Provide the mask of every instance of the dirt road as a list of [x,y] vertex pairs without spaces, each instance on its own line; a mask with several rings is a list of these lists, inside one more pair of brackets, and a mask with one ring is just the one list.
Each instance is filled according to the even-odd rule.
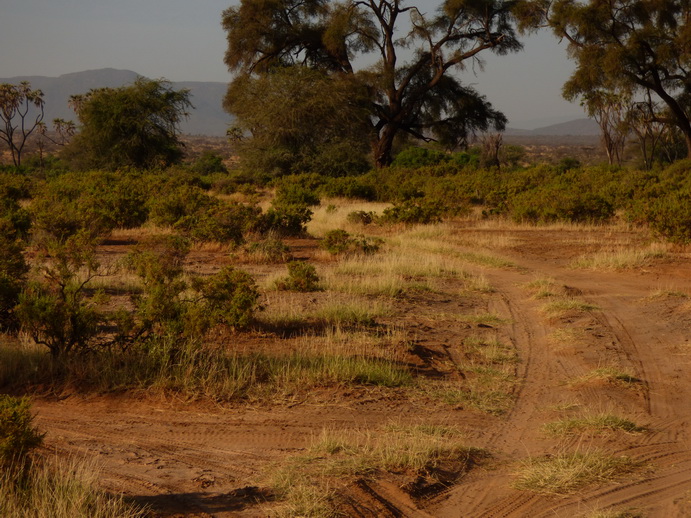
[[[425,495],[409,495],[388,478],[354,484],[349,490],[351,497],[362,501],[347,512],[367,516],[503,517],[584,517],[595,511],[632,509],[646,517],[691,516],[691,298],[691,255],[680,250],[644,266],[624,271],[572,269],[573,260],[594,242],[612,239],[612,232],[568,230],[484,229],[459,228],[452,238],[482,232],[495,232],[513,241],[499,253],[513,262],[513,267],[469,267],[485,276],[494,291],[484,299],[487,309],[509,322],[496,331],[518,351],[513,404],[507,414],[496,416],[469,409],[429,405],[392,391],[388,396],[364,390],[331,389],[295,405],[218,407],[212,404],[153,399],[144,394],[36,400],[37,424],[47,432],[46,445],[59,452],[81,453],[98,458],[103,467],[102,486],[152,506],[161,516],[267,516],[272,496],[261,486],[265,475],[288,457],[300,453],[323,428],[360,429],[395,419],[401,422],[454,424],[466,431],[468,443],[489,450],[492,459],[445,489]],[[559,496],[512,488],[517,473],[530,458],[550,458],[566,451],[600,451],[612,456],[627,456],[643,463],[641,468],[628,475]],[[423,363],[442,357],[451,362],[458,356],[459,329],[425,324],[425,316],[463,306],[463,293],[438,299],[411,300],[398,318],[415,332]],[[544,432],[546,422],[600,412],[621,415],[646,428],[640,433],[618,432],[553,436]],[[552,288],[588,306],[586,310],[569,310],[553,315],[546,313],[544,301],[525,285],[537,279],[548,279]],[[594,372],[627,373],[627,380],[594,376]]]

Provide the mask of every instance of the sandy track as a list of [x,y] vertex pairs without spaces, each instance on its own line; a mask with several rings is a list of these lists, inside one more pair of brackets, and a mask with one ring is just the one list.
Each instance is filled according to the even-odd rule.
[[[403,401],[331,399],[329,404],[227,409],[119,397],[35,402],[39,426],[48,432],[47,445],[61,452],[84,452],[97,457],[103,465],[103,486],[153,505],[164,516],[264,516],[266,511],[255,503],[264,497],[256,482],[280,460],[303,450],[322,428],[373,427],[392,419],[458,424],[467,430],[469,442],[492,452],[490,467],[474,469],[457,484],[430,497],[415,499],[387,480],[357,482],[348,494],[352,516],[467,517],[580,516],[597,509],[634,507],[651,517],[691,516],[691,380],[688,373],[691,362],[689,316],[671,303],[649,299],[652,289],[666,284],[691,293],[691,277],[686,259],[636,272],[618,273],[577,271],[567,267],[576,250],[545,231],[519,232],[520,245],[511,252],[517,268],[482,270],[496,291],[489,300],[487,308],[512,322],[497,330],[503,342],[514,344],[522,361],[517,366],[516,405],[503,417],[486,416],[470,410],[431,409]],[[582,449],[595,448],[613,455],[626,455],[647,463],[645,469],[623,480],[560,497],[517,491],[511,487],[515,472],[526,458]],[[555,408],[569,406],[621,414],[649,427],[649,432],[635,435],[621,434],[592,438],[551,438],[541,430],[544,424],[563,415]],[[456,345],[463,335],[462,329],[436,328],[425,323],[425,313],[460,311],[462,299],[444,299],[405,309],[429,365],[460,361]],[[523,285],[536,277],[550,277],[600,310],[549,320]],[[576,378],[606,365],[630,372],[641,381],[632,386],[605,383],[568,384]],[[582,337],[576,344],[556,345],[552,334],[564,326],[578,330]]]

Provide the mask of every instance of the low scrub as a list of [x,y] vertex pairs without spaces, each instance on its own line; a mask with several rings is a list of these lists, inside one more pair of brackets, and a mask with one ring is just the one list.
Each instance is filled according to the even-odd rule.
[[319,277],[314,266],[304,261],[291,261],[287,264],[288,272],[288,276],[284,278],[277,280],[275,284],[276,289],[283,290],[301,292],[309,292],[322,290]]

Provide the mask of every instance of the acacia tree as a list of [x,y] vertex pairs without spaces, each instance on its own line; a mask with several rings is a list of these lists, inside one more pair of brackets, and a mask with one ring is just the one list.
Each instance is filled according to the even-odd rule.
[[173,90],[166,80],[152,80],[140,77],[133,84],[116,88],[100,88],[92,90],[85,94],[72,96],[70,102],[81,124],[80,131],[65,148],[63,155],[78,166],[111,169],[126,167],[149,168],[168,165],[178,162],[182,157],[183,143],[178,139],[179,124],[188,114],[186,110],[192,106],[189,100],[189,90]]
[[[455,73],[464,70],[468,65],[481,66],[480,53],[487,50],[502,54],[521,49],[514,30],[513,0],[445,0],[432,15],[413,5],[407,6],[403,0],[348,0],[342,3],[325,0],[241,0],[240,5],[224,11],[222,24],[227,33],[228,47],[224,60],[230,71],[238,74],[234,83],[245,77],[263,75],[280,68],[300,66],[320,70],[336,81],[346,77],[366,90],[368,134],[375,165],[379,167],[390,164],[394,139],[402,133],[424,141],[463,142],[471,132],[504,127],[506,119],[472,88],[462,85]],[[226,101],[227,110],[235,114],[237,106],[232,99]],[[373,56],[375,63],[367,67],[356,67],[361,62],[372,62]]]
[[29,82],[24,81],[17,85],[6,83],[0,85],[0,120],[2,124],[0,128],[0,140],[4,141],[10,149],[14,165],[19,167],[21,163],[22,153],[28,138],[41,125],[44,115],[44,106],[43,93],[40,89],[32,90]]
[[576,60],[577,68],[563,88],[567,97],[574,97],[603,89],[636,95],[654,94],[667,108],[665,114],[658,112],[655,116],[657,121],[677,127],[684,136],[688,153],[691,157],[691,46],[691,4],[686,0],[568,0],[557,0],[552,4],[544,0],[540,0],[543,14],[556,35],[568,39],[570,55]]

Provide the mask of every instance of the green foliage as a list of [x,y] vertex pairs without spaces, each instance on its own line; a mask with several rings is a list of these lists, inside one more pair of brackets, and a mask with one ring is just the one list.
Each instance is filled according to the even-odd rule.
[[616,0],[606,3],[595,0],[580,2],[572,0],[559,0],[550,4],[546,12],[547,21],[556,35],[569,41],[569,55],[577,62],[577,68],[564,86],[564,96],[570,100],[581,97],[587,100],[605,91],[628,97],[647,97],[651,106],[656,98],[662,101],[667,109],[664,115],[653,115],[654,119],[677,127],[685,136],[687,151],[691,151],[691,127],[688,106],[691,73],[685,64],[688,54],[688,23],[689,7],[685,0],[663,0],[657,3],[644,0]]
[[437,223],[441,221],[444,208],[437,203],[424,199],[419,200],[408,200],[399,203],[395,203],[392,207],[385,209],[380,219],[381,222],[392,224],[396,223],[411,224],[424,224]]
[[39,246],[41,263],[38,279],[30,282],[19,296],[16,315],[24,331],[35,343],[45,345],[55,357],[75,351],[81,351],[92,347],[100,330],[99,325],[103,318],[86,295],[87,284],[96,276],[99,266],[95,257],[95,243],[92,237],[83,231],[67,238],[63,241],[48,237]]
[[11,234],[2,232],[0,236],[0,249],[2,253],[0,257],[0,330],[14,329],[17,323],[14,309],[19,301],[19,296],[25,285],[29,268],[23,256],[23,243],[13,238]]
[[612,204],[599,195],[587,192],[577,192],[572,189],[566,192],[552,188],[530,190],[517,195],[509,201],[512,217],[515,221],[537,223],[549,223],[559,221],[593,223],[605,222],[614,216],[614,208]]
[[260,219],[256,229],[262,232],[273,232],[278,235],[283,236],[298,236],[306,233],[306,225],[311,219],[313,213],[307,206],[277,206],[269,209]]
[[210,196],[198,187],[187,185],[180,185],[162,196],[152,199],[150,203],[151,210],[150,217],[154,223],[173,227],[192,239],[199,241],[231,242],[237,244],[243,242],[243,235],[245,231],[256,226],[259,215],[259,209],[236,202],[226,203]]
[[203,174],[203,175],[215,173],[229,173],[226,167],[223,163],[223,157],[216,153],[215,152],[206,150],[191,164],[191,170],[198,174]]
[[320,205],[320,200],[317,194],[312,190],[301,185],[293,183],[282,183],[277,190],[275,198],[273,202],[274,206],[316,206]]
[[313,265],[303,261],[291,261],[287,263],[288,273],[288,277],[276,282],[276,288],[280,290],[303,292],[317,291],[321,289],[319,285],[319,278]]
[[373,201],[377,199],[377,189],[369,176],[350,177],[335,178],[331,179],[326,183],[320,187],[319,191],[325,196],[330,197],[340,197],[352,199],[360,199],[369,201]]
[[[257,157],[264,157],[278,172],[288,170],[295,164],[302,170],[309,170],[302,157],[316,154],[319,161],[336,165],[348,163],[343,158],[355,156],[369,145],[373,161],[378,168],[390,165],[393,142],[402,134],[423,140],[432,135],[451,149],[463,144],[473,132],[504,127],[506,120],[478,92],[462,84],[453,74],[463,69],[465,60],[477,59],[477,53],[490,50],[502,54],[521,49],[514,28],[513,3],[498,1],[485,5],[462,2],[446,2],[439,10],[416,9],[414,5],[403,9],[398,2],[356,2],[349,4],[319,0],[279,0],[268,2],[242,0],[239,5],[228,8],[223,14],[223,27],[227,31],[228,47],[224,61],[235,75],[224,104],[228,111],[237,115],[243,130],[252,132]],[[363,53],[377,58],[367,69],[357,69],[357,61]],[[401,29],[410,25],[409,15],[413,18],[414,30]]]
[[273,176],[305,172],[315,172],[328,176],[340,176],[364,171],[369,167],[366,157],[369,150],[366,136],[369,132],[365,111],[366,93],[361,86],[343,78],[332,77],[319,71],[301,67],[288,67],[273,70],[268,74],[257,76],[238,76],[231,84],[224,102],[225,108],[237,117],[238,133],[250,138],[241,137],[236,145],[243,164],[246,168],[265,172]]
[[433,166],[450,160],[451,158],[448,154],[427,148],[415,147],[410,147],[397,154],[391,165],[393,167],[417,168],[427,166]]
[[353,236],[344,230],[338,229],[327,232],[320,243],[320,247],[326,250],[333,255],[360,254],[372,254],[379,250],[382,240],[377,238],[370,238],[363,236]]
[[210,326],[222,324],[235,328],[244,328],[249,325],[255,312],[259,307],[259,293],[254,279],[246,272],[230,267],[225,267],[216,274],[206,279],[196,279],[192,286],[201,296],[203,300],[201,311],[208,320]]
[[289,261],[292,257],[290,247],[285,244],[278,236],[274,235],[270,232],[265,239],[252,243],[245,247],[246,252],[255,262],[266,263],[283,263]]
[[0,393],[0,468],[7,470],[23,469],[26,465],[29,453],[42,444],[44,435],[39,432],[37,428],[33,426],[33,416],[30,409],[30,401],[26,398],[18,398],[6,395]]
[[182,157],[182,144],[178,138],[178,125],[191,105],[188,90],[174,91],[168,82],[161,80],[150,80],[140,77],[133,84],[116,88],[99,88],[71,98],[71,104],[75,110],[81,124],[81,131],[64,150],[63,156],[75,166],[84,169],[91,168],[114,169],[130,167],[148,169],[167,166],[179,162]]
[[651,201],[646,212],[645,217],[653,230],[669,241],[682,244],[688,244],[691,240],[691,191],[684,192],[669,192],[662,196]]
[[135,173],[125,173],[90,172],[86,173],[67,173],[48,181],[36,194],[30,209],[35,230],[51,235],[60,240],[64,240],[80,231],[84,231],[94,236],[104,235],[116,228],[131,228],[139,226],[147,220],[148,214],[147,202],[149,195],[149,184],[145,178]]
[[144,339],[150,341],[162,337],[198,338],[214,326],[224,324],[234,328],[241,328],[248,325],[254,313],[259,307],[258,299],[259,295],[253,279],[245,272],[228,267],[207,278],[192,277],[190,283],[185,279],[183,265],[190,248],[189,241],[178,236],[170,236],[146,249],[137,249],[128,255],[126,266],[141,278],[144,292],[131,296],[136,309],[134,315],[119,314],[120,342],[125,345]]

